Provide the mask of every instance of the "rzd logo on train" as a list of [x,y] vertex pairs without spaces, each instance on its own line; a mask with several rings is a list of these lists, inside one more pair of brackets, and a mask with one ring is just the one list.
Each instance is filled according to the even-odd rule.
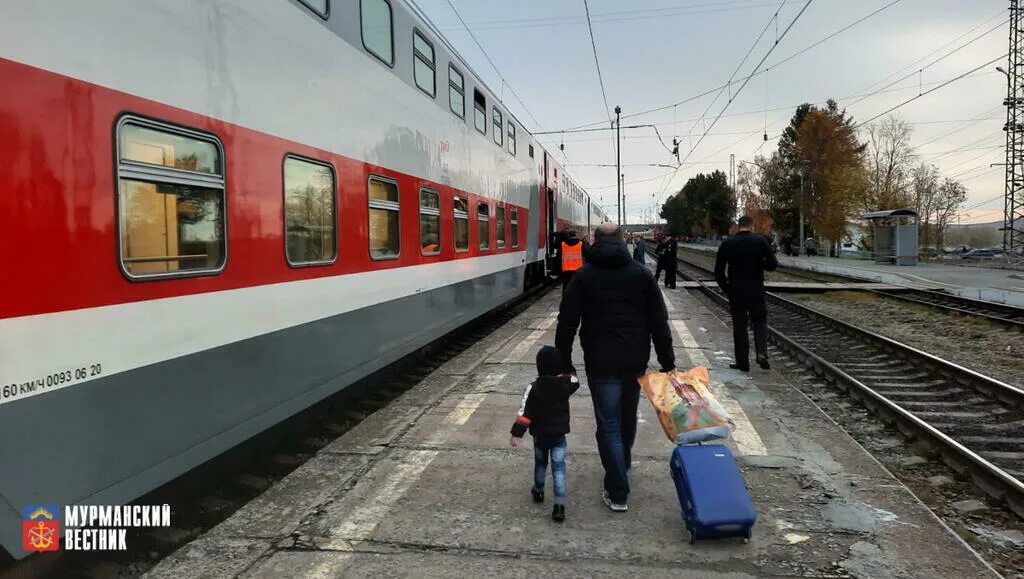
[[23,507],[23,549],[27,551],[55,551],[59,550],[60,524],[60,508],[55,505],[31,505]]

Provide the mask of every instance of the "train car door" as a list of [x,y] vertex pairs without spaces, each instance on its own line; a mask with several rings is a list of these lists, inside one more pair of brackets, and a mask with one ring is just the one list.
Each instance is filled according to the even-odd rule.
[[547,243],[547,271],[560,271],[559,255],[560,247],[556,234],[557,230],[558,208],[557,198],[558,192],[558,167],[545,151],[544,158],[544,177],[545,183],[544,187],[547,205],[545,234]]

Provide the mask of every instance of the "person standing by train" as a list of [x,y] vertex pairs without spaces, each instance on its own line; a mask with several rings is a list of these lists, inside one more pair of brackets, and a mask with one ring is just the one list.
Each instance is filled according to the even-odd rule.
[[645,263],[645,253],[646,249],[644,239],[638,236],[633,239],[635,245],[633,252],[633,259],[643,266]]
[[765,272],[777,269],[778,261],[767,238],[752,233],[753,219],[745,215],[738,220],[738,232],[723,243],[718,250],[715,265],[715,275],[717,283],[729,299],[729,305],[733,323],[733,331],[736,362],[729,367],[745,372],[749,371],[749,339],[747,327],[749,321],[753,327],[756,362],[764,369],[770,369],[767,350],[767,314],[764,281]]
[[577,231],[568,228],[565,232],[564,240],[561,245],[561,278],[563,293],[576,271],[583,267],[584,263],[584,244],[577,236]]
[[676,289],[676,277],[678,249],[678,243],[675,235],[669,235],[664,252],[664,263],[663,267],[666,273],[665,287],[671,289]]
[[655,238],[658,243],[655,249],[655,261],[656,269],[654,278],[656,283],[660,280],[661,273],[664,269],[665,263],[664,254],[666,253],[668,245],[665,235],[660,233]]
[[650,274],[633,260],[624,242],[621,229],[615,223],[604,223],[597,228],[589,262],[573,276],[564,294],[559,310],[555,344],[569,368],[575,373],[572,358],[573,343],[578,329],[597,424],[596,437],[601,461],[605,471],[603,501],[614,512],[628,511],[627,501],[630,490],[628,474],[631,463],[631,450],[636,434],[640,387],[637,379],[647,370],[652,340],[662,371],[674,370],[675,362],[672,340],[664,298]]

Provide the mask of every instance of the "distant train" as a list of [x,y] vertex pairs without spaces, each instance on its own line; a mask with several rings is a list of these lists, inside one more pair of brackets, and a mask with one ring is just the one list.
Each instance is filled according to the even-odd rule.
[[8,249],[0,319],[0,546],[21,558],[21,505],[128,502],[496,307],[544,279],[552,269],[550,235],[566,227],[588,233],[607,218],[417,10],[403,0],[237,0],[160,2],[39,0],[7,4],[0,29],[0,122],[0,230]]

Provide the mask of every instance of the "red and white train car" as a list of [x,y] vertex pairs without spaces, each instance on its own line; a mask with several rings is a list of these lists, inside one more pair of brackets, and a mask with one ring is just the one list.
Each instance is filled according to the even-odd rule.
[[183,0],[171,2],[38,0],[5,4],[0,35],[0,236],[7,251],[0,304],[0,468],[0,545],[20,557],[20,507],[27,504],[118,503],[129,501],[521,294],[545,276],[549,236],[555,228],[597,226],[588,198],[564,173],[418,11],[403,0]]

